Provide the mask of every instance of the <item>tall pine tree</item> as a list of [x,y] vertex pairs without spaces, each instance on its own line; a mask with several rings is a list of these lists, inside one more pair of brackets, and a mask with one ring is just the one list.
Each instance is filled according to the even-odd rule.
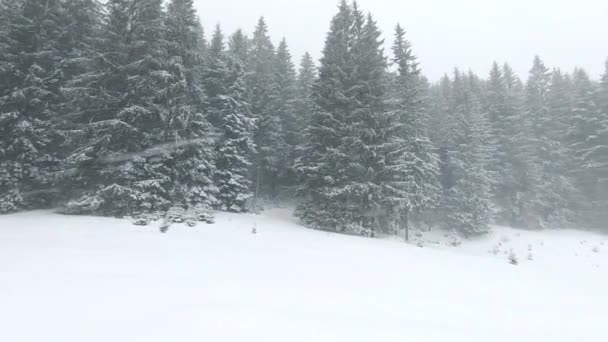
[[450,110],[451,119],[445,122],[449,125],[446,130],[447,136],[442,169],[443,173],[443,196],[441,206],[444,218],[443,223],[444,228],[456,231],[466,236],[478,235],[488,232],[492,214],[491,194],[494,178],[490,168],[493,154],[490,136],[490,126],[481,104],[480,95],[475,88],[476,77],[472,75],[463,75],[457,69],[454,74]]
[[533,166],[530,170],[532,182],[533,194],[528,200],[526,213],[524,213],[526,225],[531,228],[538,228],[559,225],[572,220],[572,202],[574,198],[575,190],[567,173],[567,150],[563,143],[557,139],[559,126],[555,124],[560,118],[550,111],[549,100],[551,84],[551,74],[540,58],[536,55],[526,86],[526,109],[531,129],[531,135],[527,140],[527,152]]
[[249,170],[255,149],[253,134],[255,127],[248,105],[245,101],[244,68],[243,64],[238,57],[225,50],[223,34],[218,26],[211,41],[206,64],[205,85],[208,97],[207,106],[211,121],[219,132],[219,138],[216,145],[216,166],[215,181],[219,190],[218,197],[220,209],[235,212],[244,212],[248,210],[248,201],[252,196],[252,189],[249,177]]
[[277,48],[274,68],[278,93],[276,100],[276,114],[279,117],[282,131],[281,134],[281,139],[284,143],[280,150],[275,152],[280,160],[279,164],[281,185],[291,186],[295,185],[295,171],[293,167],[296,156],[296,151],[301,133],[299,130],[296,114],[296,74],[291,55],[286,41],[284,38]]
[[282,131],[281,120],[278,109],[279,90],[274,68],[276,55],[274,46],[268,35],[268,28],[264,18],[260,18],[254,32],[248,57],[249,72],[246,80],[249,93],[249,101],[252,113],[256,121],[255,143],[258,149],[256,165],[257,169],[256,173],[263,195],[273,197],[278,194],[279,179],[284,161],[284,148],[285,144]]
[[46,206],[54,196],[52,190],[56,183],[56,175],[59,169],[60,159],[61,136],[54,128],[53,122],[58,119],[58,109],[61,102],[60,87],[62,78],[58,61],[60,57],[59,42],[62,30],[61,23],[61,2],[57,0],[40,1],[36,0],[3,1],[0,31],[0,98],[0,213],[16,211],[24,208]]
[[409,238],[408,225],[410,213],[418,213],[435,205],[438,193],[438,157],[428,135],[428,111],[423,100],[424,85],[416,59],[412,52],[410,43],[405,39],[405,32],[399,24],[395,32],[395,40],[392,48],[393,54],[393,63],[397,68],[397,75],[392,85],[391,104],[393,117],[387,133],[392,133],[394,137],[390,141],[392,151],[388,155],[386,161],[388,172],[387,183],[391,188],[392,196],[386,196],[390,206],[394,207],[401,227],[405,228],[407,241]]
[[171,169],[167,164],[168,152],[160,147],[175,141],[168,126],[171,121],[169,108],[166,104],[167,91],[174,91],[175,74],[167,70],[167,55],[165,51],[163,14],[160,0],[111,0],[106,3],[108,16],[102,30],[96,68],[86,77],[82,77],[81,91],[76,98],[82,109],[72,120],[79,125],[82,144],[69,158],[73,168],[74,185],[80,187],[82,195],[69,203],[65,211],[69,213],[89,213],[120,216],[131,213],[164,210],[170,206],[173,187]]

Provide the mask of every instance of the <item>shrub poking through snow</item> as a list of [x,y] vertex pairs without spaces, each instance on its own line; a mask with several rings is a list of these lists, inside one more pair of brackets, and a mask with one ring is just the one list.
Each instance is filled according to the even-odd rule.
[[500,253],[500,247],[499,245],[495,245],[491,251],[490,252],[495,255],[501,254]]
[[457,247],[461,245],[462,244],[462,240],[457,236],[456,235],[452,235],[450,238],[449,244],[454,247]]
[[197,221],[196,221],[192,219],[189,219],[186,221],[186,225],[189,227],[196,227],[197,225]]
[[365,237],[369,237],[373,238],[374,236],[374,231],[369,228],[363,226],[363,225],[356,223],[352,223],[347,225],[345,229],[345,233],[349,234],[362,236]]
[[149,222],[146,218],[138,217],[140,218],[136,218],[133,220],[133,224],[136,226],[146,226],[150,223]]
[[164,234],[168,232],[170,226],[170,222],[168,220],[164,219],[161,223],[159,227],[160,232]]
[[534,260],[533,255],[530,251],[530,253],[529,253],[527,258],[529,261],[533,261]]
[[166,214],[166,218],[169,222],[174,223],[181,223],[185,222],[186,218],[186,213],[184,209],[182,207],[178,206],[174,206],[169,209]]
[[595,253],[599,253],[599,251],[600,251],[598,246],[596,246],[591,250]]
[[211,210],[207,208],[201,207],[193,209],[193,214],[196,220],[200,222],[203,222],[209,224],[213,224],[214,222],[214,217]]
[[508,259],[510,264],[514,265],[518,265],[518,259],[516,255],[512,250],[509,254]]

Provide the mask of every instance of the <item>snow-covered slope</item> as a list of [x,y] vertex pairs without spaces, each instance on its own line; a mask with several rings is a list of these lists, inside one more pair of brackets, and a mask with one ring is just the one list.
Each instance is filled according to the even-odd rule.
[[[469,342],[608,341],[608,244],[603,236],[573,231],[545,232],[523,232],[500,227],[490,236],[455,247],[440,232],[432,232],[418,238],[424,241],[424,248],[389,240],[374,240],[333,234],[305,229],[294,222],[288,210],[272,210],[261,216],[218,214],[216,225],[175,226],[165,235],[158,233],[158,226],[135,227],[129,221],[100,218],[67,217],[44,212],[35,212],[0,217],[0,341],[73,342],[99,342],[260,341],[266,342],[323,341],[464,341]],[[519,258],[519,266],[509,265],[506,254],[512,249]],[[534,261],[528,260],[530,244]],[[255,224],[259,233],[250,233]]]

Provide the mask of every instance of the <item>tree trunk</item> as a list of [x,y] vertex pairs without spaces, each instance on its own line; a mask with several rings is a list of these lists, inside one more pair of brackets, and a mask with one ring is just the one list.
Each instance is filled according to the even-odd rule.
[[403,216],[403,222],[405,230],[405,241],[408,242],[409,242],[409,221],[408,223],[409,217],[409,210],[406,209]]

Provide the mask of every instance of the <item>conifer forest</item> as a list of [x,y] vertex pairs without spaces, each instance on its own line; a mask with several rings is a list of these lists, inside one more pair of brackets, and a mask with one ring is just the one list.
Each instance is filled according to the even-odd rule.
[[[528,75],[517,75],[507,61],[498,61],[482,76],[462,69],[446,70],[441,80],[428,80],[417,59],[415,42],[409,41],[406,21],[390,32],[380,32],[377,19],[353,2],[341,0],[329,25],[321,58],[291,55],[288,37],[270,37],[272,22],[242,23],[248,31],[225,32],[220,25],[206,33],[191,0],[0,0],[0,214],[39,209],[54,209],[63,214],[120,217],[143,217],[147,215],[206,215],[215,210],[239,213],[258,212],[266,201],[295,202],[297,219],[309,228],[373,237],[379,234],[402,236],[411,226],[438,227],[469,237],[487,233],[493,224],[536,230],[577,227],[606,230],[608,218],[608,61],[603,75],[591,75],[582,69],[564,70],[544,63],[541,56],[531,56]],[[597,56],[599,64],[608,56]]]

